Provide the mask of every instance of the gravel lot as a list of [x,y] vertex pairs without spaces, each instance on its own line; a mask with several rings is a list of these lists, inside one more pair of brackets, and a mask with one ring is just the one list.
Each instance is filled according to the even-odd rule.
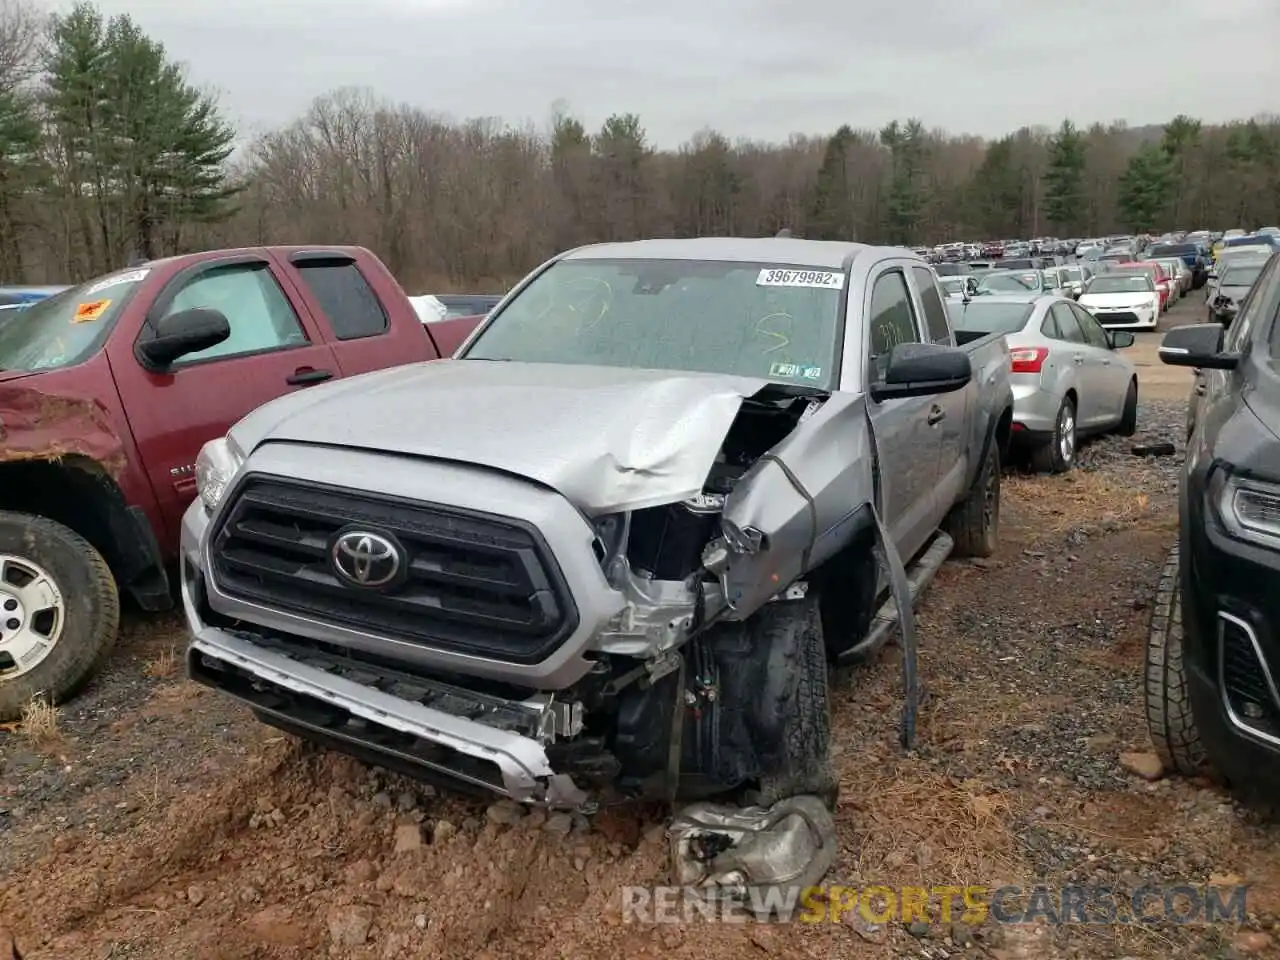
[[61,709],[55,731],[0,734],[0,926],[12,929],[27,960],[334,958],[677,958],[814,957],[1152,958],[1274,956],[1280,947],[1280,832],[1206,783],[1140,778],[1121,765],[1120,754],[1147,751],[1139,678],[1149,607],[1163,556],[1173,540],[1185,390],[1142,406],[1139,438],[1177,442],[1179,456],[1144,460],[1129,453],[1134,441],[1107,438],[1084,447],[1080,469],[1061,477],[1006,476],[1001,549],[993,560],[946,564],[920,610],[921,670],[929,691],[917,753],[905,757],[897,747],[897,649],[835,683],[835,729],[842,783],[839,860],[828,882],[850,884],[1104,884],[1125,891],[1146,883],[1251,883],[1245,926],[1175,925],[906,927],[866,923],[645,926],[621,922],[620,886],[664,882],[665,850],[658,811],[625,808],[603,812],[589,824],[533,815],[521,819],[313,750],[256,724],[242,710],[185,683],[174,669],[183,638],[178,620],[132,620],[110,669],[86,695]]

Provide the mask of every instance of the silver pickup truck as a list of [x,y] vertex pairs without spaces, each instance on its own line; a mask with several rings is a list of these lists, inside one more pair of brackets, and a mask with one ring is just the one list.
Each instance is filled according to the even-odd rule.
[[266,404],[202,451],[196,471],[200,497],[184,518],[181,583],[190,632],[188,675],[248,704],[264,722],[416,776],[446,778],[527,802],[578,808],[621,796],[680,798],[740,796],[762,804],[805,793],[835,802],[827,696],[828,663],[864,660],[888,638],[901,608],[949,553],[988,556],[997,544],[1001,459],[1012,423],[1008,347],[998,334],[957,346],[934,271],[907,249],[793,239],[702,238],[598,245],[572,250],[542,265],[505,297],[452,359],[359,376]]

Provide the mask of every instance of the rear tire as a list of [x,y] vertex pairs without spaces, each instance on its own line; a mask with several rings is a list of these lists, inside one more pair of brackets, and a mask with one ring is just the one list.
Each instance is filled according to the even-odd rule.
[[777,601],[766,604],[748,622],[748,629],[757,649],[768,650],[768,666],[757,715],[767,719],[754,730],[757,753],[762,762],[758,801],[764,807],[793,796],[809,794],[819,797],[831,810],[835,808],[839,787],[831,757],[831,728],[828,689],[828,664],[818,604],[814,598],[792,601]]
[[1115,431],[1120,437],[1131,437],[1137,432],[1138,406],[1138,384],[1136,378],[1130,382],[1127,392],[1121,420]]
[[[100,553],[82,537],[66,527],[47,518],[12,512],[0,512],[0,557],[11,557],[12,574],[0,567],[0,611],[12,601],[14,618],[0,618],[0,721],[16,720],[31,701],[40,698],[57,705],[78,691],[97,670],[115,642],[119,625],[119,598],[113,575]],[[36,570],[44,572],[53,588],[44,592],[45,600],[24,603],[19,600],[19,582]],[[19,674],[20,664],[12,655],[5,656],[6,648],[40,654],[34,665]],[[47,641],[47,649],[40,652],[23,641],[31,632]],[[10,629],[12,622],[24,624]]]
[[999,445],[996,438],[992,437],[989,449],[978,476],[965,499],[955,506],[948,515],[944,527],[954,542],[953,555],[957,557],[990,557],[995,553],[998,543],[1000,513],[1001,469]]
[[1159,581],[1151,618],[1145,660],[1145,691],[1147,722],[1154,750],[1167,770],[1185,775],[1205,775],[1211,771],[1191,707],[1184,657],[1179,550],[1176,543],[1168,556]]
[[1068,396],[1063,399],[1056,418],[1053,435],[1049,441],[1031,450],[1031,461],[1034,469],[1039,472],[1058,473],[1067,472],[1075,465],[1077,445],[1076,418],[1076,405],[1072,397]]

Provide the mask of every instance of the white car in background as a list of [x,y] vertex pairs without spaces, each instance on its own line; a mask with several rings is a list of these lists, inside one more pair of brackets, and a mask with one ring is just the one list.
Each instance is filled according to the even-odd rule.
[[1078,302],[1105,327],[1156,330],[1161,311],[1159,292],[1150,277],[1143,273],[1133,272],[1113,272],[1095,276],[1087,285]]
[[1165,269],[1166,273],[1176,278],[1175,290],[1178,298],[1186,294],[1192,288],[1193,280],[1193,274],[1181,258],[1163,258],[1155,261]]

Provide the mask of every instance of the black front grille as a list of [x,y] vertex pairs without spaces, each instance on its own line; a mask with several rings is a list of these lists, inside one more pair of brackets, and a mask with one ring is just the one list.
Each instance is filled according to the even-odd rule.
[[1269,733],[1280,735],[1280,706],[1270,688],[1265,670],[1252,641],[1244,629],[1232,621],[1221,620],[1222,685],[1227,699],[1236,715],[1251,726]]
[[1099,323],[1104,325],[1108,323],[1119,324],[1135,324],[1139,322],[1137,315],[1132,312],[1126,312],[1115,311],[1111,312],[1099,312],[1094,315]]
[[[577,613],[562,575],[538,531],[520,521],[451,507],[252,475],[234,493],[211,538],[213,582],[227,596],[365,631],[438,648],[521,663],[537,663],[558,646],[577,627]],[[408,575],[389,590],[376,590],[348,585],[335,574],[329,557],[335,536],[348,527],[392,536],[403,547]]]

